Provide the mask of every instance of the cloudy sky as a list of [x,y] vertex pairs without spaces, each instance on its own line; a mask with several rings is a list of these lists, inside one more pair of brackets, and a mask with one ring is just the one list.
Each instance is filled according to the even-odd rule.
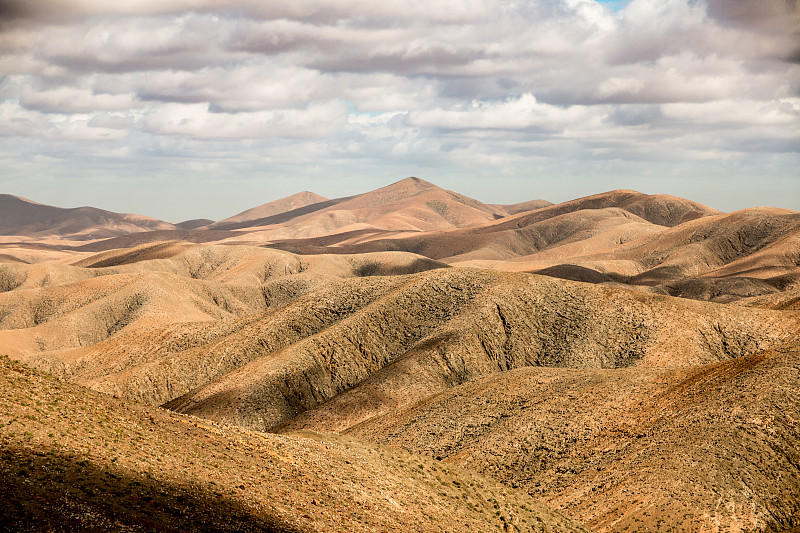
[[253,206],[306,189],[331,197],[363,192],[414,175],[487,202],[510,203],[536,198],[560,201],[617,188],[677,194],[727,211],[762,204],[800,210],[800,6],[798,0],[397,0],[115,0],[0,0],[0,190],[58,206],[92,205],[116,211],[141,213],[171,221],[202,217],[220,219]]

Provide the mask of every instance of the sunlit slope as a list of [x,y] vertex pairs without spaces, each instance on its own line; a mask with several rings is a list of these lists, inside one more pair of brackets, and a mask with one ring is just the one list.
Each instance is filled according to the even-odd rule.
[[590,370],[523,368],[473,381],[401,410],[368,421],[347,433],[377,443],[389,444],[442,459],[444,463],[472,467],[513,487],[520,487],[599,531],[785,531],[797,526],[800,513],[800,470],[797,465],[800,442],[798,391],[800,387],[800,347],[796,341],[775,349],[716,364],[683,369],[650,369]]
[[475,474],[401,451],[362,444],[349,438],[308,435],[304,438],[255,433],[170,413],[160,409],[130,404],[41,374],[5,358],[0,358],[0,420],[0,529],[7,531],[234,531],[259,532],[366,531],[587,531],[520,491],[513,490]]

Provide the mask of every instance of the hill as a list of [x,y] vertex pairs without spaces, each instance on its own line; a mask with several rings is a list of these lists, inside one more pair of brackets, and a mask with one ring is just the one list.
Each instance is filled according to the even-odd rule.
[[0,194],[0,235],[8,235],[43,238],[52,237],[66,237],[76,240],[98,239],[146,231],[176,229],[172,224],[140,215],[115,213],[91,207],[83,207],[67,209],[39,204],[26,199],[6,194]]
[[235,229],[252,226],[257,226],[266,222],[269,217],[293,211],[329,201],[329,199],[317,194],[308,191],[304,191],[287,197],[252,208],[233,216],[209,225],[210,229]]
[[0,413],[0,526],[4,531],[233,531],[264,532],[349,531],[587,531],[519,491],[504,487],[479,475],[397,450],[361,444],[349,438],[308,434],[303,438],[256,433],[129,403],[62,382],[0,357],[0,385],[3,391]]
[[367,421],[349,430],[347,434],[378,443],[388,444],[440,459],[446,464],[472,467],[513,487],[522,488],[598,531],[782,531],[797,527],[800,514],[800,469],[796,466],[800,437],[796,419],[799,413],[796,394],[800,385],[800,346],[796,340],[778,348],[729,361],[685,369],[576,370],[524,368],[476,380],[406,408]]
[[405,233],[475,226],[501,218],[506,212],[453,192],[447,191],[419,178],[408,178],[382,188],[359,195],[320,202],[256,220],[233,223],[219,224],[215,227],[219,229],[234,229],[247,234],[244,238],[252,240],[269,241],[278,239],[318,237],[334,233],[344,233],[356,230],[368,230],[379,234],[384,231]]

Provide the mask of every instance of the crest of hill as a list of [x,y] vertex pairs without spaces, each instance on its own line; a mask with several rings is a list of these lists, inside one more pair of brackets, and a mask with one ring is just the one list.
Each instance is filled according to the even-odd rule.
[[[460,256],[460,260],[469,259],[505,259],[533,254],[547,248],[590,238],[599,233],[607,232],[610,226],[625,224],[624,234],[610,238],[616,244],[654,233],[660,228],[671,227],[696,219],[719,214],[718,211],[684,199],[665,195],[648,195],[634,191],[618,190],[540,208],[471,227],[392,239],[378,238],[350,248],[352,252],[383,250],[400,250],[418,253],[437,260],[447,260]],[[314,245],[313,239],[305,242],[294,242],[284,249],[292,250],[291,246]],[[582,253],[599,251],[596,249],[582,249]],[[600,244],[607,249],[607,239]]]
[[227,229],[235,229],[258,233],[260,240],[290,239],[316,237],[357,230],[369,229],[408,232],[430,231],[477,226],[489,223],[506,215],[505,211],[451,191],[444,190],[431,183],[415,177],[411,177],[370,192],[354,196],[321,202],[250,222],[221,225],[216,227]]
[[2,357],[0,361],[0,387],[3,391],[0,416],[0,531],[226,531],[286,533],[364,531],[503,531],[568,532],[589,531],[523,493],[466,470],[444,466],[428,458],[361,443],[347,437],[304,434],[305,438],[251,432],[144,406],[130,404],[53,378]]
[[493,207],[505,212],[509,215],[517,214],[528,211],[539,209],[553,205],[553,203],[542,199],[537,199],[514,204],[488,204]]
[[308,191],[304,191],[293,195],[246,210],[238,214],[209,225],[211,229],[230,229],[234,227],[247,227],[246,224],[251,223],[257,224],[263,219],[302,208],[312,205],[328,201],[329,199],[323,196]]
[[61,208],[36,203],[26,199],[6,194],[0,194],[0,235],[9,235],[35,237],[68,237],[77,240],[107,238],[133,233],[157,230],[174,230],[177,226],[163,221],[135,214],[120,214],[91,207]]

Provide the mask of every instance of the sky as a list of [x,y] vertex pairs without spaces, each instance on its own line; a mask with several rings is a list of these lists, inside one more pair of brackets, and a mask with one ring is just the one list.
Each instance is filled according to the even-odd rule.
[[488,203],[513,203],[538,198],[557,202],[620,188],[682,196],[725,211],[762,205],[800,210],[800,4],[799,0],[399,0],[379,2],[365,0],[0,0],[0,191],[63,207],[90,205],[114,211],[139,213],[173,222],[195,218],[221,219],[257,205],[305,190],[332,197],[362,193],[413,175]]

